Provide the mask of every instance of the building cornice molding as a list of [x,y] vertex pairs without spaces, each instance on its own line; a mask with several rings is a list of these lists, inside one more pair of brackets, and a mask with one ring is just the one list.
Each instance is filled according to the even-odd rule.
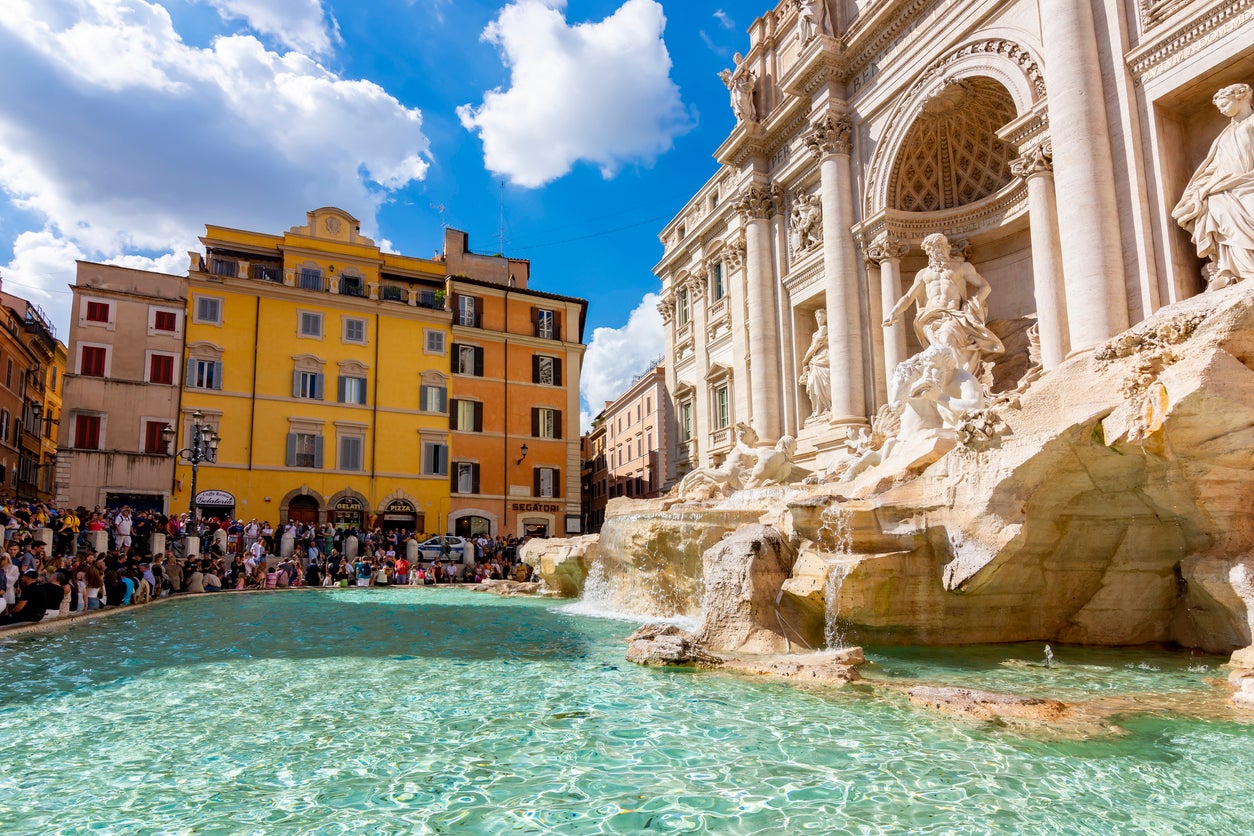
[[[1165,72],[1204,48],[1236,31],[1243,30],[1254,24],[1254,0],[1218,0],[1190,16],[1181,15],[1179,24],[1169,26],[1167,17],[1177,10],[1184,11],[1180,3],[1152,4],[1161,9],[1162,15],[1148,20],[1147,28],[1153,25],[1154,30],[1151,37],[1127,55],[1126,63],[1135,83],[1140,84]],[[1142,2],[1143,18],[1149,4]]]

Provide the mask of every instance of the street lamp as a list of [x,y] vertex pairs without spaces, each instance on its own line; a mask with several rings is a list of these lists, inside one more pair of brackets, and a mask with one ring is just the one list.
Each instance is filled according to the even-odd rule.
[[[192,469],[191,488],[191,496],[189,502],[189,510],[192,516],[192,529],[199,535],[199,509],[197,503],[197,481],[200,462],[215,463],[220,438],[211,426],[204,422],[202,413],[198,410],[193,413],[188,446],[170,454],[191,464]],[[167,452],[176,437],[176,430],[168,423],[161,433]]]

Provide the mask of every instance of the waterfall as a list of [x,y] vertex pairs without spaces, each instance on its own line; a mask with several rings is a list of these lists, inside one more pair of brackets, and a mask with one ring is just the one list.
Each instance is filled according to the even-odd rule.
[[852,553],[852,514],[838,503],[824,508],[820,515],[819,545],[837,558],[829,563],[824,592],[825,608],[824,631],[825,646],[829,649],[845,648],[845,641],[839,619],[841,606],[840,597],[844,580],[848,575],[852,565],[849,559]]

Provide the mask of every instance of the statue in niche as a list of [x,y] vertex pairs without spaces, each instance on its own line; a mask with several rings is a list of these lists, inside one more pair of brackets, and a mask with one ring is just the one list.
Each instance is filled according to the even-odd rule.
[[733,56],[734,70],[724,69],[718,75],[729,90],[731,105],[734,114],[739,121],[757,122],[757,114],[754,102],[754,89],[756,82],[756,73],[745,65],[744,58],[739,52]]
[[735,425],[738,436],[737,443],[721,466],[716,468],[699,468],[687,474],[675,489],[680,499],[702,501],[729,496],[739,490],[791,483],[803,480],[809,473],[793,464],[792,459],[796,444],[794,437],[783,435],[774,447],[760,444],[760,437],[754,429],[741,421]]
[[810,344],[801,362],[803,368],[798,381],[804,386],[812,411],[807,424],[828,414],[831,408],[830,369],[828,347],[828,332],[826,322],[826,312],[824,308],[817,308],[814,313],[817,327]]
[[804,195],[798,197],[794,206],[790,220],[790,249],[794,257],[820,243],[822,235],[822,220],[821,199],[818,194]]
[[803,44],[809,42],[818,35],[830,35],[831,33],[827,9],[824,0],[794,0],[798,13],[801,40]]
[[1199,256],[1211,261],[1207,290],[1223,288],[1245,278],[1254,277],[1254,113],[1251,85],[1235,84],[1220,89],[1211,100],[1220,112],[1231,120],[1213,143],[1205,160],[1193,175],[1171,216],[1191,235]]
[[929,257],[929,266],[918,272],[911,287],[884,319],[883,326],[888,327],[898,320],[912,302],[918,306],[913,328],[924,347],[947,346],[953,349],[961,367],[974,376],[989,376],[983,366],[984,357],[1002,353],[1004,347],[1000,339],[986,327],[987,310],[986,300],[992,289],[973,266],[960,257],[952,254],[949,241],[943,234],[935,233],[923,239],[922,248]]

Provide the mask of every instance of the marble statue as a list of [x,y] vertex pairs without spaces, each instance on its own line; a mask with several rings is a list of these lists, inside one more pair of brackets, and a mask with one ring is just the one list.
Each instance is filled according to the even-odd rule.
[[757,463],[760,437],[752,427],[740,421],[735,426],[739,441],[718,468],[698,468],[685,475],[677,487],[678,497],[685,499],[707,499],[716,494],[728,494],[744,488],[746,479]]
[[1205,160],[1193,175],[1171,216],[1191,235],[1199,256],[1210,260],[1212,267],[1207,289],[1218,289],[1254,275],[1254,110],[1250,84],[1235,84],[1219,89],[1212,100],[1222,114],[1231,120],[1213,143]]
[[795,466],[791,460],[797,444],[794,437],[786,435],[780,438],[774,448],[762,447],[758,449],[758,459],[749,475],[744,481],[745,488],[750,489],[790,483],[804,478],[805,474],[794,475]]
[[830,370],[828,348],[828,334],[825,309],[819,308],[815,312],[817,327],[810,344],[801,362],[802,370],[799,381],[805,388],[806,394],[811,404],[811,415],[807,422],[821,417],[829,413],[831,407]]
[[820,243],[822,235],[822,223],[821,200],[818,194],[804,195],[798,197],[794,206],[790,220],[790,250],[794,257]]
[[898,320],[912,302],[918,306],[914,324],[915,331],[923,347],[948,346],[954,350],[963,369],[977,377],[983,373],[983,361],[986,356],[1000,354],[1004,349],[1003,342],[985,326],[987,314],[986,299],[992,289],[971,264],[952,254],[949,240],[943,234],[933,233],[923,240],[922,247],[929,257],[929,266],[918,272],[912,285],[881,323],[886,329]]
[[757,122],[757,115],[754,100],[754,89],[756,81],[756,72],[744,65],[744,57],[738,52],[733,57],[735,70],[724,69],[718,74],[730,92],[731,107],[738,121]]
[[802,43],[807,43],[818,35],[831,35],[831,30],[825,0],[794,0],[797,9],[800,28],[800,35]]
[[931,430],[956,430],[967,412],[985,407],[987,403],[982,386],[977,378],[961,365],[958,353],[950,345],[933,345],[898,365],[892,380],[889,395],[890,404],[900,416],[901,424],[897,437],[899,441],[909,440]]

